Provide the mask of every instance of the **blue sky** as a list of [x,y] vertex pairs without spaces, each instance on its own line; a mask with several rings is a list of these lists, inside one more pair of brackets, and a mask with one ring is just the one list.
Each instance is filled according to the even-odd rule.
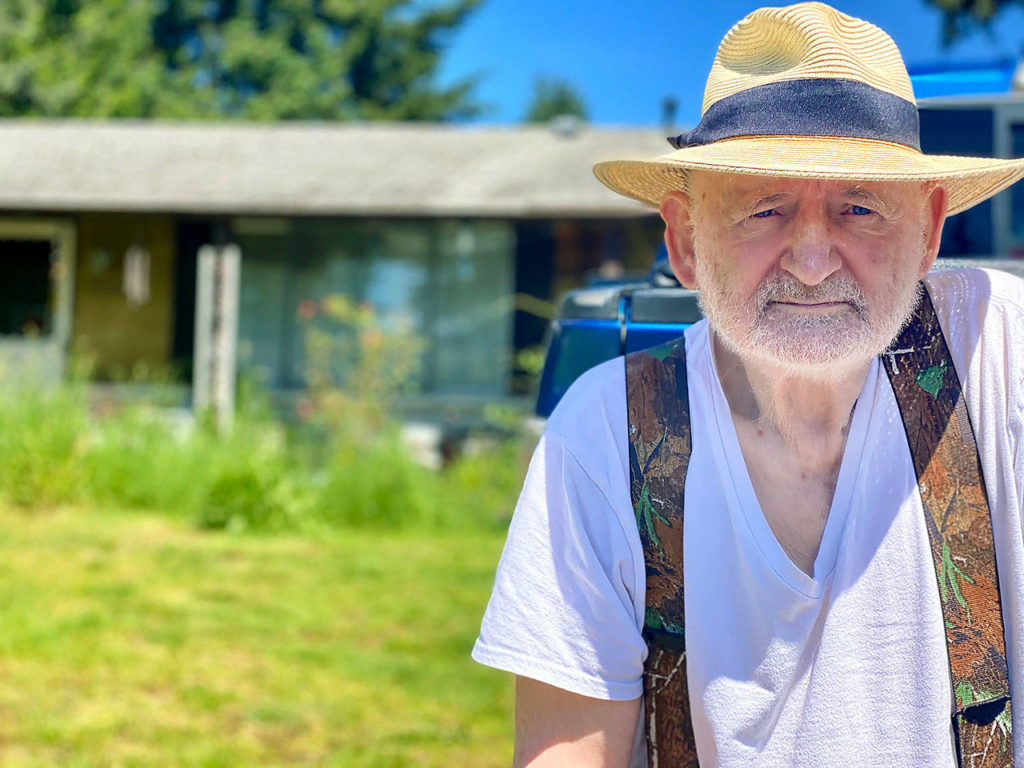
[[[481,77],[476,96],[493,108],[480,122],[495,123],[519,122],[526,111],[538,75],[566,78],[582,94],[593,122],[612,125],[659,125],[663,97],[673,94],[679,101],[678,122],[685,127],[698,121],[704,82],[718,43],[734,22],[757,7],[772,3],[737,0],[623,0],[616,2],[598,0],[483,0],[483,4],[453,36],[440,74],[443,83],[474,73]],[[946,51],[941,48],[941,15],[920,0],[833,0],[835,8],[878,24],[894,38],[908,65],[982,61],[1019,56],[1024,44],[1024,9],[1014,8],[998,18],[990,35],[978,31]]]

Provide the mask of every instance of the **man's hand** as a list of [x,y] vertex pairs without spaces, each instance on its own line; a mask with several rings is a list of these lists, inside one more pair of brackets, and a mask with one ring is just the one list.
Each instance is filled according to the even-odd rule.
[[640,710],[640,699],[625,701],[611,701],[596,699],[572,693],[529,678],[516,677],[516,721],[515,768],[546,768],[628,768]]

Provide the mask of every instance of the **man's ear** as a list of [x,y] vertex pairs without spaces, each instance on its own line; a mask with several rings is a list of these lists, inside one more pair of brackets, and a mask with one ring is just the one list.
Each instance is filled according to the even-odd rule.
[[689,198],[684,192],[674,191],[666,194],[661,201],[659,209],[660,214],[666,225],[665,238],[670,265],[675,276],[684,287],[691,289],[697,289],[695,270],[695,258],[691,217],[691,203]]
[[948,191],[945,185],[941,183],[937,183],[926,188],[927,196],[924,204],[923,215],[925,228],[923,233],[924,245],[924,251],[921,268],[920,277],[924,277],[934,263],[939,251],[944,222],[946,217],[948,202]]

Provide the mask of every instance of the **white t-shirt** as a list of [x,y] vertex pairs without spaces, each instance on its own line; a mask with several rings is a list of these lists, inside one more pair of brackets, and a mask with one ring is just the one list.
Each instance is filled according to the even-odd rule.
[[[938,590],[906,436],[887,375],[876,359],[856,404],[835,495],[811,578],[790,561],[763,517],[742,458],[729,408],[715,371],[706,321],[685,332],[693,449],[685,486],[686,625],[690,695],[699,756],[702,766],[954,766],[950,713],[952,700]],[[623,361],[620,357],[590,370],[575,383],[550,418],[530,466],[473,655],[476,661],[592,697],[623,700],[640,697],[646,648],[642,635],[645,581],[643,555],[630,498]],[[948,340],[978,438],[993,519],[1011,679],[1015,753],[1024,753],[1024,282],[999,272],[963,270],[928,277],[938,317]]]

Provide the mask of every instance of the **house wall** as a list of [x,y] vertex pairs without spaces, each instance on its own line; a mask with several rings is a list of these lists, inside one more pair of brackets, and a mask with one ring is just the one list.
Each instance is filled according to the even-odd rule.
[[[96,378],[120,380],[166,374],[171,364],[174,309],[175,220],[168,215],[82,215],[78,221],[78,260],[74,301],[73,342],[76,351],[88,355],[95,363]],[[134,246],[148,253],[148,296],[138,294],[133,302],[126,293],[125,278],[126,253]]]
[[[417,382],[421,394],[458,398],[500,398],[508,394],[532,394],[530,379],[518,367],[516,353],[542,345],[550,318],[543,306],[554,307],[563,292],[605,277],[602,266],[615,263],[630,276],[645,275],[662,232],[656,216],[630,220],[538,220],[294,218],[258,217],[224,220],[225,232],[242,250],[238,361],[242,374],[253,374],[277,391],[303,387],[306,373],[305,329],[308,324],[298,310],[334,294],[370,304],[385,324],[409,328],[424,344]],[[184,221],[169,215],[80,215],[72,342],[95,361],[97,378],[118,380],[173,371],[188,380],[193,313],[194,275],[181,267],[194,263],[196,244],[211,241],[211,220]],[[125,255],[134,245],[149,253],[149,297],[134,304],[125,293]]]

